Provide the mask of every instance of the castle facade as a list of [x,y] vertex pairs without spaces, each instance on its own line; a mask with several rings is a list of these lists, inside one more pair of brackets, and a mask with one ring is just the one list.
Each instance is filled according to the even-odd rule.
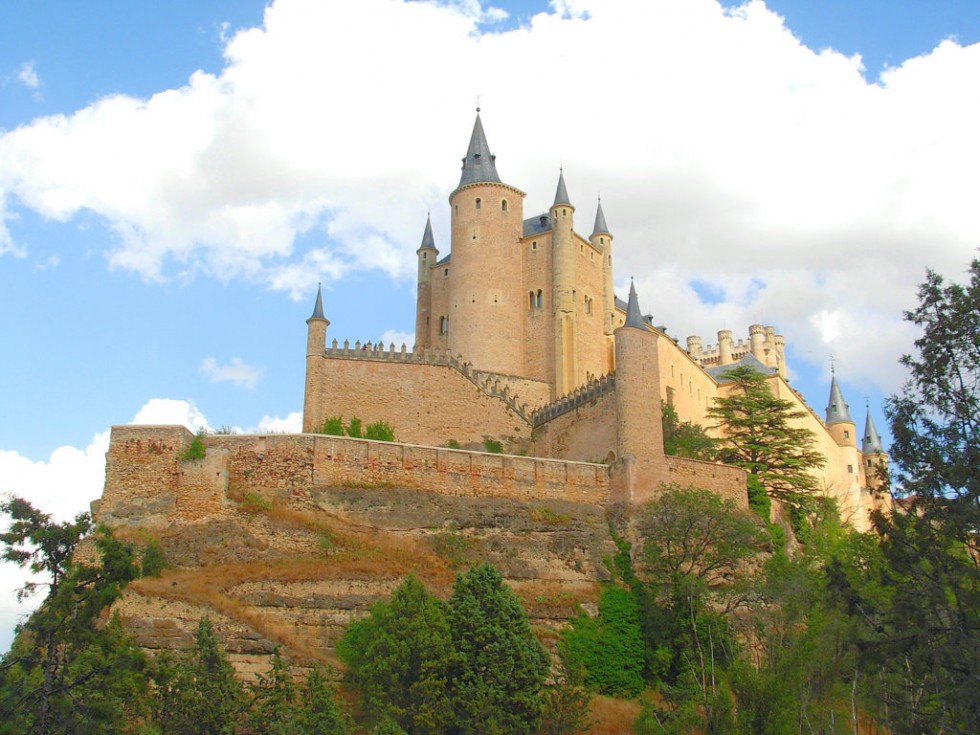
[[724,465],[666,456],[663,451],[661,400],[674,406],[680,419],[708,426],[707,411],[729,388],[723,374],[744,363],[765,374],[775,394],[804,412],[800,424],[811,430],[827,463],[816,473],[823,491],[837,499],[845,517],[862,530],[878,501],[873,491],[878,475],[873,469],[888,461],[869,412],[861,440],[834,377],[825,417],[819,417],[785,381],[785,339],[771,326],[751,325],[747,340],[734,341],[731,331],[719,331],[717,344],[704,346],[700,337],[688,336],[684,348],[641,314],[634,288],[625,302],[614,295],[613,238],[599,201],[589,237],[575,231],[575,209],[560,171],[554,202],[548,211],[525,218],[523,191],[500,180],[478,111],[458,184],[451,196],[451,250],[442,258],[427,220],[418,255],[415,347],[344,341],[327,343],[327,321],[320,291],[308,327],[303,432],[314,432],[330,416],[358,417],[367,422],[385,420],[395,428],[397,440],[424,446],[481,449],[486,441],[500,442],[508,453],[606,465],[609,474],[607,491],[611,501],[643,502],[667,482],[701,486],[746,504],[744,472]]

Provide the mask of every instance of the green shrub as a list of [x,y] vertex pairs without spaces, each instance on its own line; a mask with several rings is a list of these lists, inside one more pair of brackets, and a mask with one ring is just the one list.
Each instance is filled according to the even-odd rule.
[[186,460],[199,460],[204,458],[206,454],[206,449],[204,444],[205,430],[201,428],[191,441],[188,447],[181,455],[181,459]]
[[242,504],[247,512],[254,513],[266,512],[272,509],[273,505],[272,501],[267,499],[257,493],[247,492],[244,495]]
[[141,576],[146,577],[158,577],[166,565],[163,553],[158,541],[155,539],[151,539],[143,550],[141,556],[140,564]]
[[362,422],[360,418],[352,416],[346,430],[348,436],[354,438],[362,438]]
[[460,448],[460,444],[454,439],[450,439],[447,444],[447,448],[455,449],[459,449]]
[[317,432],[324,435],[341,436],[345,434],[343,419],[341,415],[327,418]]
[[747,482],[748,504],[751,510],[768,523],[770,519],[771,505],[771,500],[766,490],[757,475],[749,474],[747,477]]
[[503,445],[500,441],[489,438],[483,440],[483,445],[486,452],[497,454],[502,453],[503,449]]
[[366,439],[390,442],[394,441],[394,433],[392,428],[386,421],[382,420],[366,426],[364,436]]

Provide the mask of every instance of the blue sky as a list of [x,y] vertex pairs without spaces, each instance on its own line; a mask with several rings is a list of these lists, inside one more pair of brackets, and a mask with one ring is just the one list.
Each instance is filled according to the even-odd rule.
[[438,246],[448,248],[447,196],[456,183],[477,96],[502,178],[527,192],[525,215],[547,208],[562,164],[582,231],[588,229],[599,191],[615,241],[618,289],[635,276],[642,307],[680,339],[697,332],[710,344],[719,328],[746,337],[749,323],[775,324],[787,337],[793,382],[822,413],[832,354],[852,413],[861,424],[867,395],[882,431],[881,399],[902,384],[897,359],[915,336],[900,322],[928,265],[959,278],[978,245],[980,21],[976,0],[930,2],[814,0],[716,4],[713,0],[582,0],[429,4],[379,0],[351,2],[212,0],[204,4],[11,0],[0,5],[0,490],[19,492],[63,515],[83,509],[101,490],[100,470],[107,428],[137,417],[249,429],[294,427],[302,404],[305,328],[318,280],[323,282],[332,338],[409,340],[414,323],[414,253],[430,208]]

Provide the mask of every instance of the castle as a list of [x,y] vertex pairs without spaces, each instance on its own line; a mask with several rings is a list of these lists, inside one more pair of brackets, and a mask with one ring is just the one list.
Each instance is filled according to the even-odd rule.
[[661,400],[673,406],[681,420],[709,426],[707,411],[729,389],[723,373],[745,363],[764,373],[774,393],[805,414],[799,423],[812,431],[826,464],[816,472],[823,491],[837,499],[843,515],[858,529],[866,529],[876,503],[877,466],[888,461],[869,411],[859,449],[857,429],[834,376],[825,418],[819,418],[785,380],[785,339],[770,326],[751,325],[748,341],[734,342],[731,331],[719,331],[717,345],[703,346],[700,337],[687,337],[685,349],[641,313],[633,287],[626,302],[617,299],[613,286],[613,238],[599,201],[591,234],[586,238],[574,230],[575,209],[560,171],[554,203],[548,211],[525,219],[523,208],[524,192],[500,179],[478,111],[457,188],[451,193],[451,252],[440,259],[430,220],[426,222],[418,257],[415,347],[328,340],[321,290],[308,324],[303,432],[314,432],[331,416],[359,417],[366,422],[385,420],[395,427],[399,441],[421,446],[480,449],[485,441],[500,442],[508,453],[607,466],[607,501],[637,503],[650,499],[664,482],[700,486],[746,504],[744,471],[733,467],[664,455]]

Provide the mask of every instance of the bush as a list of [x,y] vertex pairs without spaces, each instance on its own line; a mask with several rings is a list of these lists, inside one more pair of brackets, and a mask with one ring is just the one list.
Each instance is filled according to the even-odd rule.
[[335,416],[326,419],[322,425],[316,433],[335,436],[343,436],[345,432],[342,416]]
[[206,449],[203,440],[205,436],[205,429],[200,429],[191,441],[187,449],[181,455],[181,459],[186,460],[199,460],[204,458],[206,454]]
[[364,438],[372,440],[390,442],[394,441],[394,433],[392,428],[386,421],[383,420],[367,425],[364,434]]
[[360,418],[356,417],[352,417],[349,423],[346,431],[348,436],[354,438],[362,438],[362,422]]
[[500,441],[489,438],[483,440],[483,445],[486,452],[497,454],[502,453],[503,449],[503,445]]
[[142,577],[158,577],[166,565],[163,553],[157,540],[152,538],[142,552],[140,565]]

